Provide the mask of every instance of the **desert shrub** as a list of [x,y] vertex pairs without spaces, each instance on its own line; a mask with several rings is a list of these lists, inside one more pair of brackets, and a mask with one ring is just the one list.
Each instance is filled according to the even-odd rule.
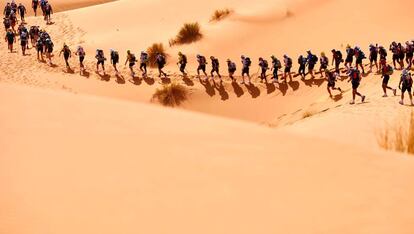
[[189,90],[184,86],[176,83],[172,83],[170,84],[166,84],[156,90],[156,91],[153,95],[152,100],[156,100],[163,105],[173,107],[178,106],[183,102],[187,100],[189,95]]
[[184,24],[178,33],[175,38],[174,38],[169,41],[170,46],[186,44],[189,44],[195,42],[199,40],[203,37],[199,23],[195,22],[197,23],[188,23]]
[[216,10],[211,17],[210,22],[217,22],[222,20],[229,16],[233,13],[233,10],[229,9],[225,8],[227,9]]
[[402,118],[398,121],[391,125],[388,125],[378,132],[377,137],[377,141],[379,146],[387,150],[393,150],[399,152],[405,153],[414,154],[414,111],[412,111],[409,119]]
[[147,50],[149,61],[150,68],[151,67],[156,67],[156,57],[157,53],[163,54],[163,55],[167,57],[166,51],[162,43],[154,43],[154,44],[150,46]]

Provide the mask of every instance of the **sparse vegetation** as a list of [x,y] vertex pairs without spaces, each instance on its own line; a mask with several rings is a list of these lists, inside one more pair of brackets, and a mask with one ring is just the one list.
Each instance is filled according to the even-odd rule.
[[312,111],[305,111],[302,116],[302,119],[305,119],[311,117],[316,113]]
[[199,23],[195,22],[197,23],[188,23],[184,24],[182,28],[180,30],[175,38],[170,40],[169,42],[170,46],[186,44],[189,44],[195,42],[199,40],[203,37]]
[[210,22],[217,22],[222,20],[229,16],[233,13],[233,10],[226,8],[227,9],[216,10],[213,14],[210,20]]
[[412,111],[410,117],[406,119],[402,118],[397,122],[392,125],[388,125],[381,131],[377,135],[377,141],[379,146],[387,150],[392,150],[403,153],[414,154],[414,111]]
[[153,95],[152,100],[156,100],[163,105],[172,107],[179,106],[180,104],[188,99],[189,91],[185,86],[176,83],[172,83],[170,84],[166,84],[156,90],[156,91]]
[[149,59],[149,63],[150,67],[156,67],[156,57],[157,53],[163,54],[163,55],[167,57],[166,51],[162,43],[154,43],[154,44],[150,46],[147,50],[148,55]]

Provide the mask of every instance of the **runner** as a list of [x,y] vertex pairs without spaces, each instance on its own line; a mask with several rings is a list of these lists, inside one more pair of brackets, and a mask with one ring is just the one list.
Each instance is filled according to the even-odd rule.
[[409,71],[405,69],[402,71],[401,78],[399,84],[399,88],[402,92],[401,96],[401,100],[399,103],[402,105],[404,105],[404,96],[405,92],[408,92],[408,95],[410,99],[411,105],[412,106],[414,106],[412,95],[411,93],[412,89],[413,81],[411,73],[407,72]]
[[8,44],[8,48],[11,54],[12,52],[13,54],[13,46],[16,41],[16,39],[15,35],[11,29],[8,29],[7,34],[6,32],[5,40]]
[[78,46],[77,51],[74,53],[79,57],[80,69],[80,73],[81,75],[84,74],[85,69],[84,64],[84,62],[83,64],[86,54],[86,53],[82,46]]
[[370,72],[372,72],[373,65],[375,65],[376,69],[376,72],[379,73],[378,60],[378,52],[379,50],[378,45],[374,46],[373,44],[370,44],[369,49],[370,53],[369,57],[370,63]]
[[162,53],[157,53],[156,59],[156,63],[158,68],[159,76],[160,78],[163,74],[165,78],[168,78],[167,74],[163,71],[163,69],[166,64],[166,59],[165,55],[161,54]]
[[142,73],[142,76],[145,77],[147,76],[147,65],[149,57],[147,53],[144,51],[142,51],[140,57],[140,69]]
[[[250,72],[251,60],[250,58],[242,55],[241,57],[242,63],[242,80],[241,84],[250,84],[251,82]],[[249,81],[245,82],[245,75],[247,76],[248,80]]]
[[38,9],[39,0],[32,0],[32,8],[34,12],[35,16],[37,16],[37,7]]
[[272,62],[272,66],[271,70],[273,73],[273,83],[278,83],[278,70],[282,68],[282,66],[280,60],[279,60],[273,55],[271,56]]
[[219,70],[219,60],[213,56],[210,57],[212,65],[211,76],[211,78],[214,82],[214,73],[216,73],[220,79],[220,82],[222,82],[222,80]]
[[29,35],[28,34],[27,30],[22,30],[20,34],[20,38],[22,51],[23,56],[27,55],[26,54],[26,50],[28,46]]
[[99,49],[96,50],[96,54],[95,58],[97,59],[96,72],[99,73],[99,65],[101,65],[103,71],[103,75],[106,75],[105,68],[105,64],[106,58],[105,58],[103,50]]
[[47,55],[49,65],[52,66],[52,55],[54,47],[54,44],[50,38],[47,33],[44,33],[45,37],[46,37],[45,41],[45,45],[46,57]]
[[394,70],[393,70],[392,66],[388,65],[387,64],[385,60],[383,60],[382,69],[382,77],[383,79],[382,86],[384,93],[383,97],[388,97],[387,93],[387,89],[393,91],[394,96],[396,96],[397,90],[398,89],[394,89],[388,86],[389,81],[390,77],[393,73]]
[[292,59],[286,55],[284,55],[284,62],[285,68],[283,77],[285,81],[286,84],[287,80],[287,76],[289,76],[291,82],[292,80],[291,69],[293,64],[292,61]]
[[185,71],[187,63],[187,59],[186,55],[185,55],[181,52],[178,53],[179,59],[177,65],[179,65],[179,69],[183,76],[185,76],[188,74]]
[[360,84],[362,77],[361,79],[361,75],[358,69],[354,68],[350,68],[350,70],[349,74],[350,78],[348,82],[352,81],[352,90],[353,88],[352,97],[353,98],[352,101],[350,103],[351,105],[355,104],[355,97],[357,96],[361,97],[361,101],[362,103],[365,101],[366,97],[358,92],[358,88]]
[[344,63],[343,57],[341,51],[333,49],[331,52],[332,52],[333,56],[332,61],[332,65],[336,64],[335,65],[335,70],[337,74],[340,74],[340,65],[343,61]]
[[267,77],[266,73],[269,68],[268,62],[261,57],[259,59],[259,66],[261,69],[261,73],[260,78],[261,78],[260,82],[262,82],[264,81],[266,84],[267,82],[266,76]]
[[228,71],[230,79],[231,77],[232,82],[235,82],[235,78],[233,76],[237,69],[236,66],[236,64],[229,59],[227,59]]
[[361,68],[362,72],[362,74],[365,74],[365,72],[363,64],[363,59],[367,58],[366,57],[362,50],[361,51],[360,47],[355,47],[354,52],[354,53],[356,60],[356,67],[357,69]]
[[321,75],[322,79],[324,76],[324,71],[326,74],[327,69],[328,71],[329,60],[325,53],[323,51],[321,54],[320,63],[321,65],[319,71]]
[[327,86],[327,90],[331,98],[332,98],[332,95],[331,90],[337,90],[342,93],[342,91],[340,87],[336,88],[335,86],[336,84],[336,80],[338,76],[338,73],[329,71],[330,70],[325,70],[326,79],[328,83]]
[[136,58],[134,54],[133,55],[129,49],[127,52],[127,58],[125,62],[125,66],[128,62],[129,63],[129,67],[131,72],[131,76],[134,77],[135,75],[135,71],[134,73],[133,67],[134,67],[136,62]]
[[117,64],[119,63],[119,53],[113,49],[110,49],[110,53],[111,63],[112,64],[115,71],[118,76],[119,72],[117,68]]
[[307,58],[301,55],[300,55],[298,59],[299,68],[298,70],[298,74],[302,77],[300,78],[305,79],[306,73],[306,66],[308,62]]
[[64,44],[62,49],[59,54],[59,58],[63,52],[66,67],[69,71],[70,67],[69,63],[68,61],[70,57],[71,59],[72,54],[70,49],[69,48],[66,44]]
[[37,57],[38,60],[40,61],[44,61],[43,55],[44,51],[44,46],[43,41],[39,38],[36,43]]
[[197,75],[200,79],[200,71],[202,71],[206,77],[207,78],[208,76],[206,72],[206,67],[207,61],[205,57],[206,56],[203,56],[199,54],[195,57],[197,57],[198,66],[197,71]]
[[21,18],[22,23],[25,22],[25,15],[27,12],[25,7],[21,2],[18,7],[18,12]]
[[316,78],[314,76],[314,71],[313,73],[316,63],[317,65],[318,59],[319,58],[315,55],[311,53],[313,52],[310,51],[307,51],[308,57],[307,55],[308,67],[308,74],[310,74],[312,79]]

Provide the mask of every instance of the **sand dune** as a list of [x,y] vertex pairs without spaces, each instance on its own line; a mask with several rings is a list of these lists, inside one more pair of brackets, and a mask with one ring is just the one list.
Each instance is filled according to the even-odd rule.
[[[55,12],[59,12],[76,9],[105,3],[110,2],[116,0],[69,0],[71,1],[63,0],[49,0],[49,1],[52,5]],[[31,6],[32,0],[20,0],[15,2],[20,3],[21,3],[26,7],[28,15],[34,15],[34,13]],[[41,13],[40,9],[38,9],[38,13]],[[4,1],[7,2],[9,1]]]
[[278,232],[301,233],[411,233],[414,227],[411,218],[414,191],[412,185],[414,160],[410,158],[342,145],[326,140],[322,141],[291,134],[281,134],[270,129],[250,124],[139,104],[86,96],[1,85],[0,126],[4,136],[0,142],[0,181],[3,191],[0,195],[0,233],[143,233],[273,233]]

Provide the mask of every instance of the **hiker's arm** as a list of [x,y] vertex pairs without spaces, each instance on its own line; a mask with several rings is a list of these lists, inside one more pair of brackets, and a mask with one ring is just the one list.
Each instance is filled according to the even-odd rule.
[[125,67],[126,66],[129,59],[130,58],[127,58],[125,63]]

